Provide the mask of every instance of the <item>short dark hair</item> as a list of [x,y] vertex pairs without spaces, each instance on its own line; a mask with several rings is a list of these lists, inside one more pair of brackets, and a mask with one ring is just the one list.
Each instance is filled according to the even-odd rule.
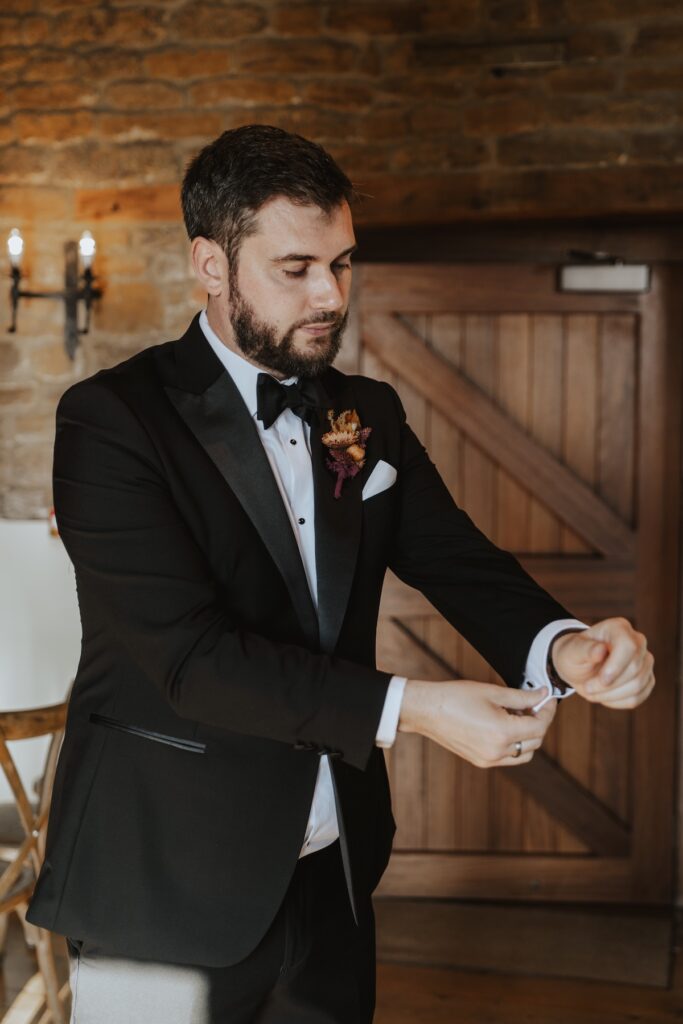
[[300,205],[314,205],[329,213],[345,200],[351,205],[361,198],[352,183],[322,146],[301,136],[268,124],[249,124],[225,132],[201,150],[187,166],[182,183],[181,200],[184,222],[190,240],[199,235],[216,241],[227,255],[231,275],[235,272],[239,248],[244,238],[256,231],[256,212],[272,197],[283,196]]

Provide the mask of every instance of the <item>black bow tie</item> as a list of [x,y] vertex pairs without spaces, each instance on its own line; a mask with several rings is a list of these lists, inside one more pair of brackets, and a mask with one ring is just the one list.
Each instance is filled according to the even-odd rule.
[[317,388],[312,378],[303,378],[297,383],[285,385],[269,374],[260,372],[257,379],[257,418],[263,421],[264,429],[268,429],[284,409],[289,408],[298,416],[310,424],[313,422],[316,409],[320,406]]

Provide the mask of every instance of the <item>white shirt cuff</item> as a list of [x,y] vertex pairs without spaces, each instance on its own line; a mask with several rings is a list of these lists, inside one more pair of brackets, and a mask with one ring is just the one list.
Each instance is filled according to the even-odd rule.
[[559,699],[572,695],[575,691],[572,687],[568,687],[563,694],[552,682],[546,670],[546,664],[548,652],[551,642],[558,633],[569,627],[583,628],[590,628],[586,623],[574,618],[552,620],[538,632],[531,645],[524,672],[524,678],[521,688],[526,689],[546,688],[547,694],[540,703],[535,706],[533,710],[537,712],[544,703],[555,697]]
[[390,680],[386,694],[385,701],[375,740],[376,745],[382,747],[391,747],[395,741],[403,695],[407,678],[394,675]]

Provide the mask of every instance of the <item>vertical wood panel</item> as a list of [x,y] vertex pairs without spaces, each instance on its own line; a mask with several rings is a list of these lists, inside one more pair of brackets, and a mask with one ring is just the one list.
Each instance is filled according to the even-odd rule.
[[631,758],[633,781],[632,817],[634,890],[640,899],[670,901],[672,892],[672,866],[675,836],[671,800],[675,784],[676,734],[673,725],[676,716],[677,684],[680,672],[680,604],[679,577],[675,567],[680,566],[681,458],[681,396],[683,389],[683,315],[681,309],[681,272],[679,267],[660,267],[653,277],[651,295],[643,313],[639,369],[638,408],[638,584],[635,616],[639,628],[644,631],[654,655],[657,685],[650,699],[633,713]]
[[[601,321],[600,342],[600,419],[597,491],[629,523],[633,517],[635,419],[635,324],[632,316],[606,315]],[[597,705],[594,709],[594,751],[592,788],[596,795],[624,820],[629,820],[630,774],[629,770],[632,716]]]
[[[564,318],[564,401],[564,426],[561,454],[564,462],[587,484],[594,486],[597,478],[596,442],[599,420],[598,392],[599,342],[597,317],[572,314]],[[561,703],[556,719],[556,755],[560,764],[585,787],[591,788],[593,747],[593,707],[582,699],[571,697]],[[590,551],[589,545],[563,524],[560,529],[560,550],[568,553],[581,553]],[[582,841],[559,826],[557,838],[558,851],[565,853],[587,851]]]
[[[528,430],[530,426],[530,408],[533,385],[531,376],[533,371],[529,317],[519,314],[503,315],[498,318],[498,369],[496,387],[497,402],[515,421]],[[531,498],[527,490],[502,467],[497,472],[498,493],[497,514],[498,527],[496,532],[497,544],[508,550],[519,552],[531,550],[530,526]],[[519,802],[521,849],[544,851],[553,849],[553,826],[549,815],[530,797],[519,790]]]
[[[530,386],[528,428],[533,437],[549,451],[559,457],[561,450],[563,418],[562,395],[562,374],[563,342],[562,319],[556,315],[537,315],[530,317],[530,349],[529,354]],[[552,817],[529,796],[524,796],[524,847],[530,851],[552,851],[557,848],[561,832],[571,835],[554,821]],[[555,552],[559,550],[560,522],[539,500],[531,499],[529,512],[528,549],[537,552]],[[556,715],[544,739],[543,750],[555,759],[557,753],[557,716],[561,709],[559,702]]]
[[[562,451],[563,419],[564,415],[562,387],[563,367],[563,323],[561,315],[539,315],[531,316],[531,372],[532,376],[529,427],[533,437],[544,445],[547,450],[561,458]],[[531,499],[529,538],[533,552],[556,552],[560,550],[561,524],[555,515],[540,501]]]
[[[497,345],[496,374],[494,396],[497,402],[518,423],[528,429],[530,359],[529,348],[528,317],[518,314],[499,316],[497,323]],[[496,506],[496,543],[509,550],[518,551],[529,550],[529,533],[530,495],[521,483],[513,478],[505,468],[499,466],[496,470],[497,499]]]
[[602,319],[600,349],[601,362],[600,383],[601,387],[600,398],[601,422],[598,457],[599,463],[598,492],[629,524],[633,525],[633,512],[636,411],[635,407],[636,389],[636,324],[634,316],[607,315]]
[[[598,417],[598,379],[600,360],[598,337],[599,322],[597,315],[569,314],[564,318],[565,328],[565,363],[564,378],[565,400],[565,432],[563,442],[563,459],[586,484],[594,484],[596,480],[596,437],[599,424]],[[561,535],[563,551],[568,553],[593,554],[591,547],[575,533],[569,524],[563,524]]]

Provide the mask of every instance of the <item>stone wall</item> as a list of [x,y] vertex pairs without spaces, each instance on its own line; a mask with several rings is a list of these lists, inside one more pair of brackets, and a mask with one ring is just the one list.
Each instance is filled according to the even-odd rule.
[[202,301],[190,272],[178,198],[179,182],[190,155],[226,128],[266,121],[322,141],[368,198],[356,216],[357,224],[428,223],[523,217],[661,214],[683,211],[683,5],[680,0],[355,0],[336,4],[303,0],[233,3],[60,0],[6,0],[0,20],[0,226],[3,241],[15,225],[25,236],[29,288],[61,288],[64,241],[90,227],[99,245],[95,268],[107,292],[74,363],[63,354],[61,303],[43,300],[20,305],[18,333],[0,336],[0,517],[42,518],[51,504],[50,477],[55,402],[68,384],[149,344],[179,335]]

